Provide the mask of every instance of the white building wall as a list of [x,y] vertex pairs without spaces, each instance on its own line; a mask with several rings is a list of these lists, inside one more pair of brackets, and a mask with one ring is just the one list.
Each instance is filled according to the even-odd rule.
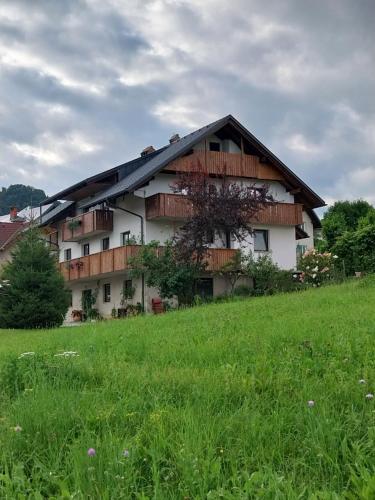
[[312,221],[309,215],[304,211],[303,212],[303,218],[304,228],[305,232],[310,236],[307,238],[301,239],[297,241],[297,244],[306,246],[308,250],[314,247],[314,229]]

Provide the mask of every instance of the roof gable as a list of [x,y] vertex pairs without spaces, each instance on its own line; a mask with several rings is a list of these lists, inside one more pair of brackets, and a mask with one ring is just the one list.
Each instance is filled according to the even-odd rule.
[[195,145],[216,132],[219,136],[224,131],[232,135],[234,141],[241,142],[242,137],[245,144],[245,153],[256,155],[264,159],[264,166],[262,171],[266,181],[268,173],[277,171],[281,177],[291,188],[296,190],[296,200],[301,202],[312,208],[324,206],[325,202],[264,145],[232,116],[228,115],[187,135],[179,140],[148,155],[136,159],[85,180],[52,197],[48,198],[45,202],[50,202],[57,199],[79,199],[70,193],[84,189],[85,197],[90,194],[86,187],[94,183],[99,183],[112,174],[117,173],[117,180],[113,182],[106,188],[99,189],[99,185],[96,193],[92,192],[92,197],[85,202],[78,204],[82,209],[114,199],[126,193],[132,192],[146,183],[173,161],[187,153]]
[[0,250],[4,249],[22,229],[24,226],[24,222],[0,222]]

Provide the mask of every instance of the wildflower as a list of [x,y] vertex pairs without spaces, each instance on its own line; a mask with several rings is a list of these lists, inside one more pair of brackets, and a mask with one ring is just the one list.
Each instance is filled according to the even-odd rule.
[[128,458],[130,453],[129,452],[128,448],[127,450],[126,448],[123,452],[123,456],[126,458]]
[[317,275],[316,274],[315,272],[312,276],[313,279],[315,279]]
[[336,259],[339,257],[337,255],[333,255],[333,258]]
[[80,355],[77,352],[73,351],[66,351],[62,353],[58,353],[53,356],[57,357],[75,357]]
[[93,448],[89,448],[87,452],[87,455],[91,457],[96,455],[96,450]]
[[299,276],[297,274],[293,274],[293,278],[295,279]]
[[316,266],[313,270],[313,272],[317,272],[318,270],[318,266]]
[[310,408],[314,407],[315,403],[315,401],[313,400],[309,400],[307,403],[308,407]]
[[21,432],[22,430],[22,429],[18,424],[14,427],[14,431],[17,432]]
[[369,400],[373,399],[374,397],[375,396],[371,393],[367,393],[369,394],[366,394],[365,398]]
[[20,354],[20,355],[18,359],[20,359],[24,357],[31,356],[35,355],[35,352],[27,352]]
[[359,384],[365,384],[366,382],[366,380],[364,379],[360,379],[359,382]]

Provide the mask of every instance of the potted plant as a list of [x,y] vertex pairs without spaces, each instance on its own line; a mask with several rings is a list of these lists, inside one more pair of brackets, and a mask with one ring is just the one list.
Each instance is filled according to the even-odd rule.
[[67,222],[67,226],[72,232],[81,225],[82,222],[81,219],[72,219]]

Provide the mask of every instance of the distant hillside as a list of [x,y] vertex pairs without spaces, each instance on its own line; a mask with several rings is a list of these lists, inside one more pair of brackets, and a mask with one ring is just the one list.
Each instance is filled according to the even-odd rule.
[[21,210],[28,206],[35,206],[44,200],[47,196],[43,190],[21,184],[10,185],[8,188],[2,188],[0,192],[0,215],[5,215],[10,211],[10,207],[14,206]]

